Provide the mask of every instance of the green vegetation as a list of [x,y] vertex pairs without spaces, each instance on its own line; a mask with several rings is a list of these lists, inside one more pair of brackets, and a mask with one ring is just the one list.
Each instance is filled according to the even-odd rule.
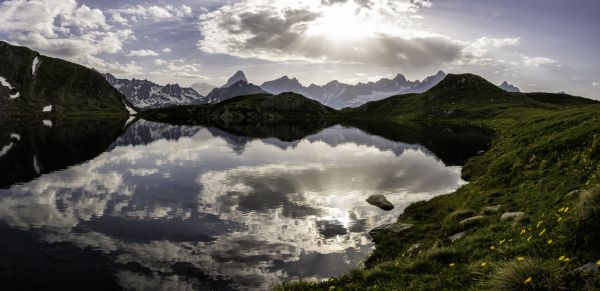
[[[463,177],[471,182],[453,193],[410,205],[399,218],[399,222],[413,224],[413,228],[400,233],[389,233],[378,240],[376,249],[361,268],[325,282],[287,282],[274,286],[275,290],[516,290],[524,289],[551,290],[600,289],[600,274],[594,271],[600,262],[600,105],[593,101],[566,95],[505,93],[497,90],[484,80],[472,75],[451,76],[427,93],[398,96],[367,104],[358,108],[342,110],[344,114],[352,114],[353,119],[385,119],[391,122],[410,119],[429,120],[471,124],[495,130],[495,137],[488,151],[468,160],[463,170]],[[464,237],[451,241],[448,237],[462,232]],[[579,269],[587,263],[588,271]]]
[[179,123],[196,123],[215,122],[227,124],[253,124],[262,123],[267,124],[278,123],[284,121],[292,121],[296,122],[307,121],[313,122],[326,119],[333,115],[336,115],[336,111],[315,101],[298,94],[292,93],[283,93],[275,96],[264,94],[251,95],[235,97],[216,104],[208,104],[196,106],[182,106],[152,110],[144,113],[145,118],[160,121],[165,121]]
[[[75,115],[93,116],[106,115],[126,115],[127,111],[124,104],[128,103],[122,94],[108,83],[100,73],[82,66],[62,60],[40,55],[36,52],[24,47],[12,46],[5,42],[0,41],[0,76],[6,79],[13,88],[12,90],[4,86],[0,86],[0,116],[5,117],[39,117]],[[43,107],[52,105],[52,112],[42,112]],[[37,64],[34,75],[33,63],[37,57]],[[18,97],[12,99],[8,96],[18,93]]]

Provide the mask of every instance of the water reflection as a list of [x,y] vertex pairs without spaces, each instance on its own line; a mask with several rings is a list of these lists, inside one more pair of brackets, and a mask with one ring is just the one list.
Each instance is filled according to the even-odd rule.
[[[448,166],[423,146],[398,142],[366,133],[358,129],[334,126],[297,140],[278,139],[279,130],[253,130],[255,137],[242,136],[215,127],[175,126],[139,120],[131,125],[117,138],[95,146],[108,148],[107,152],[90,151],[98,156],[78,165],[43,175],[35,180],[0,191],[0,218],[7,226],[37,233],[44,242],[68,242],[82,248],[101,252],[112,262],[116,280],[121,287],[136,289],[265,289],[273,282],[301,277],[323,279],[351,269],[373,249],[366,231],[380,224],[394,221],[408,204],[451,191],[464,183],[458,166]],[[364,202],[373,193],[385,195],[396,207],[392,212],[385,212]],[[11,160],[28,161],[33,154],[42,166],[41,173],[47,173],[47,156],[36,151],[21,159],[22,152],[13,154]],[[3,142],[16,144],[32,137],[21,134],[20,140],[11,135]],[[53,168],[57,169],[82,161],[73,159]],[[68,131],[57,125],[44,130]],[[0,164],[7,168],[6,155],[0,158]],[[11,184],[24,178],[6,181]]]

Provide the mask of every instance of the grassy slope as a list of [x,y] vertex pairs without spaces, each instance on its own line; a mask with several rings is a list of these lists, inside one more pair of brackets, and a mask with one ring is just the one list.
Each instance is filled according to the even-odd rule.
[[[586,99],[570,98],[554,94],[507,94],[482,86],[483,92],[475,94],[457,94],[445,104],[440,101],[433,104],[424,101],[440,95],[438,91],[394,97],[365,105],[357,109],[345,110],[346,113],[361,114],[360,118],[419,119],[444,118],[451,122],[479,124],[495,130],[496,137],[490,149],[483,155],[469,159],[463,170],[463,175],[471,182],[453,193],[409,206],[397,221],[414,224],[414,228],[402,234],[389,235],[378,242],[377,248],[366,263],[366,268],[357,270],[326,282],[298,282],[279,285],[274,289],[301,290],[398,290],[449,289],[462,290],[473,289],[508,290],[531,289],[564,289],[571,290],[600,288],[600,277],[576,271],[585,263],[598,261],[600,257],[600,188],[600,106]],[[526,214],[518,219],[501,221],[501,213],[520,210]],[[453,243],[446,237],[463,231],[467,234]],[[460,225],[460,220],[479,215],[483,218]],[[409,255],[408,249],[415,243],[421,244],[418,250]],[[485,207],[501,205],[497,211]],[[457,113],[447,113],[449,107]],[[581,192],[569,194],[573,189]]]
[[264,94],[259,94],[235,97],[216,104],[210,104],[190,106],[179,106],[148,111],[144,113],[147,119],[162,121],[181,123],[187,123],[220,122],[236,124],[253,123],[272,123],[287,120],[292,120],[297,121],[308,120],[323,119],[327,116],[336,114],[335,110],[298,94],[290,93],[283,93],[275,96]]
[[[124,105],[125,97],[108,83],[100,73],[86,67],[59,59],[43,56],[25,47],[13,46],[0,40],[0,76],[5,77],[15,90],[11,91],[0,85],[0,113],[4,116],[12,116],[45,117],[59,115],[81,115],[86,116],[115,115],[126,116],[127,112]],[[32,63],[37,56],[39,65],[34,76],[32,72]],[[53,104],[52,113],[42,113],[42,107]],[[9,100],[8,95],[19,91],[20,97]]]

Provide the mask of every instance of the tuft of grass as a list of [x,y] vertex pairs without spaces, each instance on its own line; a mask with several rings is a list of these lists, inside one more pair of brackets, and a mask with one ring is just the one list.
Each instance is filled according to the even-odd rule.
[[556,263],[531,260],[526,260],[522,261],[510,261],[498,263],[494,268],[492,273],[489,276],[484,288],[491,290],[559,290],[565,288],[563,280],[562,269]]

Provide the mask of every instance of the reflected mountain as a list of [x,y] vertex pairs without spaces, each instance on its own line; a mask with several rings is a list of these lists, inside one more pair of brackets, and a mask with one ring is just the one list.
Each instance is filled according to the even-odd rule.
[[[266,128],[174,125],[138,120],[125,127],[124,132],[116,138],[123,128],[122,122],[105,128],[113,130],[113,136],[95,128],[93,123],[79,123],[89,141],[69,131],[70,124],[55,121],[52,126],[31,131],[77,141],[71,145],[40,143],[57,152],[53,159],[64,159],[62,167],[48,168],[48,158],[37,160],[46,170],[22,184],[8,184],[8,189],[0,189],[0,236],[15,230],[32,236],[15,252],[24,253],[29,248],[45,250],[58,247],[58,251],[50,251],[41,264],[48,267],[74,257],[95,256],[90,262],[102,262],[101,274],[113,274],[106,286],[117,285],[124,289],[181,290],[263,290],[273,282],[298,278],[324,279],[354,268],[374,248],[366,231],[378,225],[395,221],[404,208],[410,204],[452,191],[464,184],[460,167],[447,165],[436,153],[419,144],[400,142],[384,136],[390,133],[377,125],[380,135],[373,135],[355,127],[312,125],[283,125]],[[426,141],[449,141],[456,137],[470,137],[469,133],[455,129],[445,137],[436,138],[429,135],[451,131],[429,129],[431,133],[419,133],[415,127],[409,127],[405,136]],[[384,195],[396,206],[393,211],[385,212],[365,202],[366,198],[375,193]],[[8,157],[25,138],[25,131],[14,131],[10,126],[3,143],[12,145],[1,159]],[[72,153],[78,144],[95,149],[86,162],[84,153]],[[35,136],[28,137],[30,148],[39,149]],[[0,259],[17,260],[9,253],[0,253]],[[23,160],[29,160],[32,154],[22,150],[14,153],[27,155]],[[38,149],[34,156],[52,155]],[[60,275],[42,272],[41,277]]]
[[16,183],[28,182],[42,175],[90,160],[107,150],[111,144],[122,132],[125,120],[112,119],[98,120],[72,120],[3,120],[0,124],[0,188],[6,188]]

